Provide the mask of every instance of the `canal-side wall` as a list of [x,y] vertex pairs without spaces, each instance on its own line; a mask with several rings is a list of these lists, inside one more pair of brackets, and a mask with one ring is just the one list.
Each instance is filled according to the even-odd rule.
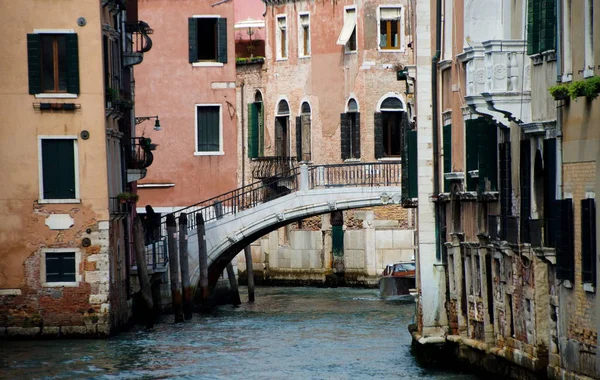
[[[344,212],[343,239],[343,273],[334,268],[333,238],[330,214],[307,219],[272,232],[251,244],[255,280],[257,283],[274,284],[309,284],[318,285],[326,283],[331,280],[331,275],[335,274],[332,285],[375,286],[380,275],[385,266],[396,262],[413,260],[414,254],[414,219],[413,211],[396,205],[368,209],[363,209]],[[241,254],[237,256],[241,282],[245,281],[246,271],[245,255]]]

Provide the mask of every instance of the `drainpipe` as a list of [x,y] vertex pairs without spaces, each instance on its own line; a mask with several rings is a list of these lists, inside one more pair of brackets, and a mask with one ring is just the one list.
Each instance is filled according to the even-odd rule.
[[[562,120],[563,108],[566,104],[562,99],[556,109],[556,155],[557,159],[556,176],[556,195],[557,199],[563,199],[562,169]],[[562,24],[557,29],[556,65],[557,69],[557,82],[562,81],[562,50],[563,46],[562,37]],[[563,14],[562,1],[556,1],[557,13],[557,20],[563,21],[562,12]]]
[[[441,49],[441,26],[442,22],[441,18],[442,0],[436,0],[436,11],[435,54],[432,60],[432,116],[433,138],[433,149],[434,153],[433,162],[433,170],[434,174],[433,183],[433,193],[435,197],[439,194],[439,140],[439,125],[438,82],[438,64],[440,59]],[[434,208],[435,233],[436,243],[436,259],[441,260],[440,239],[440,230],[439,207],[439,203],[436,202]]]

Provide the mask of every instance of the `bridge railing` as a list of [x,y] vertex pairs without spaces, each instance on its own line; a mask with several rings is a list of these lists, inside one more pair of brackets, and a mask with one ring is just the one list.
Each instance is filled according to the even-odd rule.
[[375,163],[359,163],[339,164],[312,166],[308,168],[309,177],[309,181],[308,185],[310,189],[322,187],[364,186],[370,187],[375,186],[387,186],[400,185],[402,176],[401,167],[398,162],[379,162]]

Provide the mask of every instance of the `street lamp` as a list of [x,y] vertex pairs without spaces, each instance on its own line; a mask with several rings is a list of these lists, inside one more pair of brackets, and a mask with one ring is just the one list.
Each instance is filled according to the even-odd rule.
[[156,119],[155,123],[154,128],[155,131],[159,131],[161,130],[161,126],[159,121],[159,117],[158,115],[156,116],[148,116],[136,117],[135,120],[135,124],[137,125],[147,120],[154,119]]

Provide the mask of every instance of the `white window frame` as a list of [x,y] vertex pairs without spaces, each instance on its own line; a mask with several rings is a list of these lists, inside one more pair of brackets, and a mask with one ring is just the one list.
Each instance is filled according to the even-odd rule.
[[[288,60],[289,54],[289,34],[288,19],[286,14],[278,14],[275,19],[276,25],[275,24],[276,34],[276,61],[283,61]],[[286,54],[284,58],[281,53],[282,52],[281,39],[281,30],[279,26],[279,20],[284,18],[285,22],[286,37],[285,42],[285,52]]]
[[[78,287],[81,281],[83,281],[82,277],[82,273],[80,272],[81,262],[81,253],[80,249],[76,248],[42,248],[41,251],[40,276],[40,279],[42,287]],[[75,282],[46,282],[46,253],[75,253]]]
[[[38,172],[39,190],[38,203],[43,204],[48,204],[53,203],[60,204],[81,203],[80,196],[79,170],[78,153],[78,137],[75,135],[38,135]],[[43,185],[43,167],[42,144],[42,140],[47,140],[50,139],[54,139],[73,140],[75,179],[75,199],[44,199],[43,196],[44,192]]]
[[[35,94],[35,98],[42,99],[73,99],[78,98],[78,94],[68,93],[41,93]],[[33,33],[36,34],[76,34],[74,29],[34,29]]]
[[[194,143],[194,156],[215,156],[224,155],[223,144],[223,108],[222,104],[212,103],[202,103],[194,105],[194,121],[195,119],[194,128],[194,132],[195,136]],[[197,111],[199,107],[219,107],[219,151],[203,152],[197,151],[198,143],[198,118]]]
[[[192,63],[192,67],[222,67],[225,65],[221,62],[211,61],[198,61]],[[205,18],[207,19],[212,18],[218,19],[223,17],[220,15],[192,15],[191,17],[196,19]]]
[[[299,12],[298,15],[298,58],[310,58],[312,53],[312,42],[311,33],[310,12]],[[302,17],[307,15],[308,19],[308,53],[309,54],[305,55],[303,50],[304,44],[305,31],[302,22]]]
[[[405,43],[404,26],[405,22],[404,18],[404,7],[400,4],[391,4],[387,5],[382,5],[378,6],[377,11],[377,48],[380,53],[396,53],[405,51]],[[398,33],[400,38],[399,43],[399,49],[383,49],[380,47],[381,43],[381,9],[397,8],[400,9],[400,24]]]
[[347,42],[344,46],[344,50],[345,54],[358,54],[358,23],[358,16],[357,7],[353,5],[349,6],[344,6],[344,21],[348,10],[354,10],[356,20],[355,25],[355,39],[356,39],[355,43],[356,49],[354,50],[349,50],[348,48],[348,44]]
[[595,72],[594,53],[594,18],[598,18],[594,13],[594,0],[584,0],[584,51],[585,49],[584,58],[584,63],[583,78],[593,77]]

